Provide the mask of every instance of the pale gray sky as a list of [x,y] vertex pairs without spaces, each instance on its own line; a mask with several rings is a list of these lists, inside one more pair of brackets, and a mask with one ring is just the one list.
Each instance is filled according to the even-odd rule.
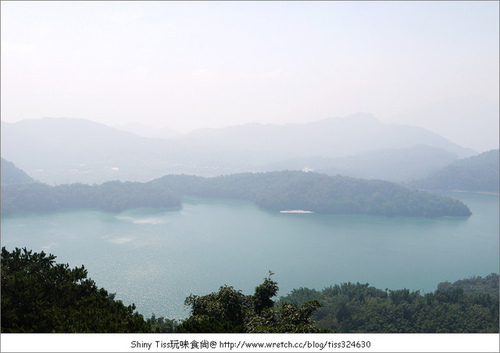
[[[269,123],[306,122],[364,112],[373,113],[379,120],[424,126],[439,125],[438,132],[454,127],[458,137],[461,133],[453,110],[464,111],[455,106],[446,111],[446,102],[481,102],[492,107],[495,120],[468,115],[459,119],[465,134],[470,124],[480,125],[482,132],[498,129],[498,108],[499,85],[499,2],[419,2],[171,2],[72,2],[1,2],[1,86],[2,120],[8,122],[45,117],[85,118],[111,125],[139,122],[156,127],[169,127],[183,131],[203,127],[218,127],[254,122]],[[439,106],[439,124],[428,110],[435,105]],[[498,147],[498,140],[489,142],[490,148]],[[427,111],[425,118],[414,112]]]

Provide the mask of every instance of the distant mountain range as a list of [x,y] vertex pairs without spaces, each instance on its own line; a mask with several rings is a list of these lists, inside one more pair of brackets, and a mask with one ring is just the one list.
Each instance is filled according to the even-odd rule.
[[308,157],[343,157],[376,150],[412,147],[416,145],[426,145],[447,150],[461,157],[465,157],[475,154],[473,150],[467,149],[452,143],[441,136],[422,128],[411,126],[380,123],[373,115],[360,113],[343,118],[333,118],[305,124],[267,125],[257,123],[217,129],[200,129],[185,135],[185,140],[195,143],[200,143],[211,146],[214,150],[227,151],[268,155],[291,156],[295,158]]
[[131,132],[139,136],[150,138],[165,138],[167,139],[177,137],[181,134],[175,130],[167,128],[163,128],[159,129],[148,126],[143,124],[137,123],[129,123],[131,124],[116,125],[115,128],[122,131]]
[[[51,184],[78,182],[89,183],[99,183],[110,180],[148,181],[167,174],[193,174],[203,176],[213,176],[252,171],[263,171],[275,169],[303,169],[308,167],[320,172],[399,181],[421,178],[457,159],[474,155],[475,151],[461,147],[432,132],[418,127],[381,123],[371,115],[358,114],[343,118],[333,118],[311,123],[278,125],[251,124],[218,129],[203,129],[169,139],[149,138],[101,124],[81,119],[47,118],[10,123],[2,122],[1,157],[13,162],[37,180]],[[391,168],[391,159],[398,165]]]
[[420,126],[437,133],[453,142],[458,143],[463,146],[472,148],[482,152],[497,148],[499,145],[499,104],[498,100],[490,100],[484,97],[476,96],[464,96],[460,97],[449,98],[426,105],[413,110],[409,110],[396,115],[393,119],[402,123],[412,124],[413,122],[418,121]]
[[267,165],[262,168],[263,171],[282,170],[296,170],[313,171],[330,175],[345,175],[353,177],[368,179],[379,179],[388,181],[399,182],[421,179],[455,161],[458,160],[457,155],[442,148],[431,147],[426,145],[417,145],[412,147],[388,149],[366,152],[351,156],[334,158],[322,157],[300,158],[293,159]]

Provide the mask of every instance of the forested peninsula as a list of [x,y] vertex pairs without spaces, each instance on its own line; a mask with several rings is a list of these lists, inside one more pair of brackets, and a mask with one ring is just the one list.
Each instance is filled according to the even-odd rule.
[[23,211],[51,211],[65,209],[92,208],[118,212],[126,209],[146,207],[157,208],[166,208],[181,207],[183,196],[238,199],[250,201],[265,209],[275,211],[297,209],[326,214],[358,214],[394,216],[436,217],[447,216],[466,217],[471,215],[469,208],[461,202],[451,198],[415,190],[388,181],[359,179],[341,176],[331,176],[310,172],[287,171],[261,173],[246,173],[208,178],[186,175],[169,175],[145,183],[112,181],[98,185],[72,184],[53,186],[38,183],[32,184],[2,185],[2,198],[1,203],[3,215]]

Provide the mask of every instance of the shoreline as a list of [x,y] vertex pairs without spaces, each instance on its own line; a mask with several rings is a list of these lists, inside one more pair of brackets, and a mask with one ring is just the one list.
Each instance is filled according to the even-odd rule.
[[484,194],[499,196],[500,196],[500,193],[485,191],[478,191],[460,190],[451,190],[451,192],[471,193]]

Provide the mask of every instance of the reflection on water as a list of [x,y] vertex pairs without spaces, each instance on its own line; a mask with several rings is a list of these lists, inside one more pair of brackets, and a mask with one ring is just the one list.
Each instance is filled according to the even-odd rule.
[[168,214],[173,211],[159,211],[155,209],[146,208],[144,209],[138,209],[128,210],[116,215],[116,219],[119,220],[136,224],[165,224],[168,220]]
[[187,200],[181,209],[173,210],[140,209],[114,213],[86,210],[16,216],[1,219],[2,245],[8,248],[27,247],[34,250],[54,253],[59,261],[75,266],[85,265],[91,278],[128,304],[134,302],[141,313],[148,317],[153,313],[171,318],[182,318],[188,314],[182,302],[190,294],[207,294],[226,284],[251,294],[271,269],[280,288],[279,295],[287,295],[293,288],[306,287],[318,289],[348,281],[366,283],[381,288],[406,288],[428,292],[435,290],[438,283],[446,280],[451,281],[476,275],[485,276],[492,272],[499,272],[499,247],[498,196],[460,193],[452,195],[469,205],[474,215],[468,218],[422,218],[300,214],[289,215],[263,210],[250,203],[231,200]]

